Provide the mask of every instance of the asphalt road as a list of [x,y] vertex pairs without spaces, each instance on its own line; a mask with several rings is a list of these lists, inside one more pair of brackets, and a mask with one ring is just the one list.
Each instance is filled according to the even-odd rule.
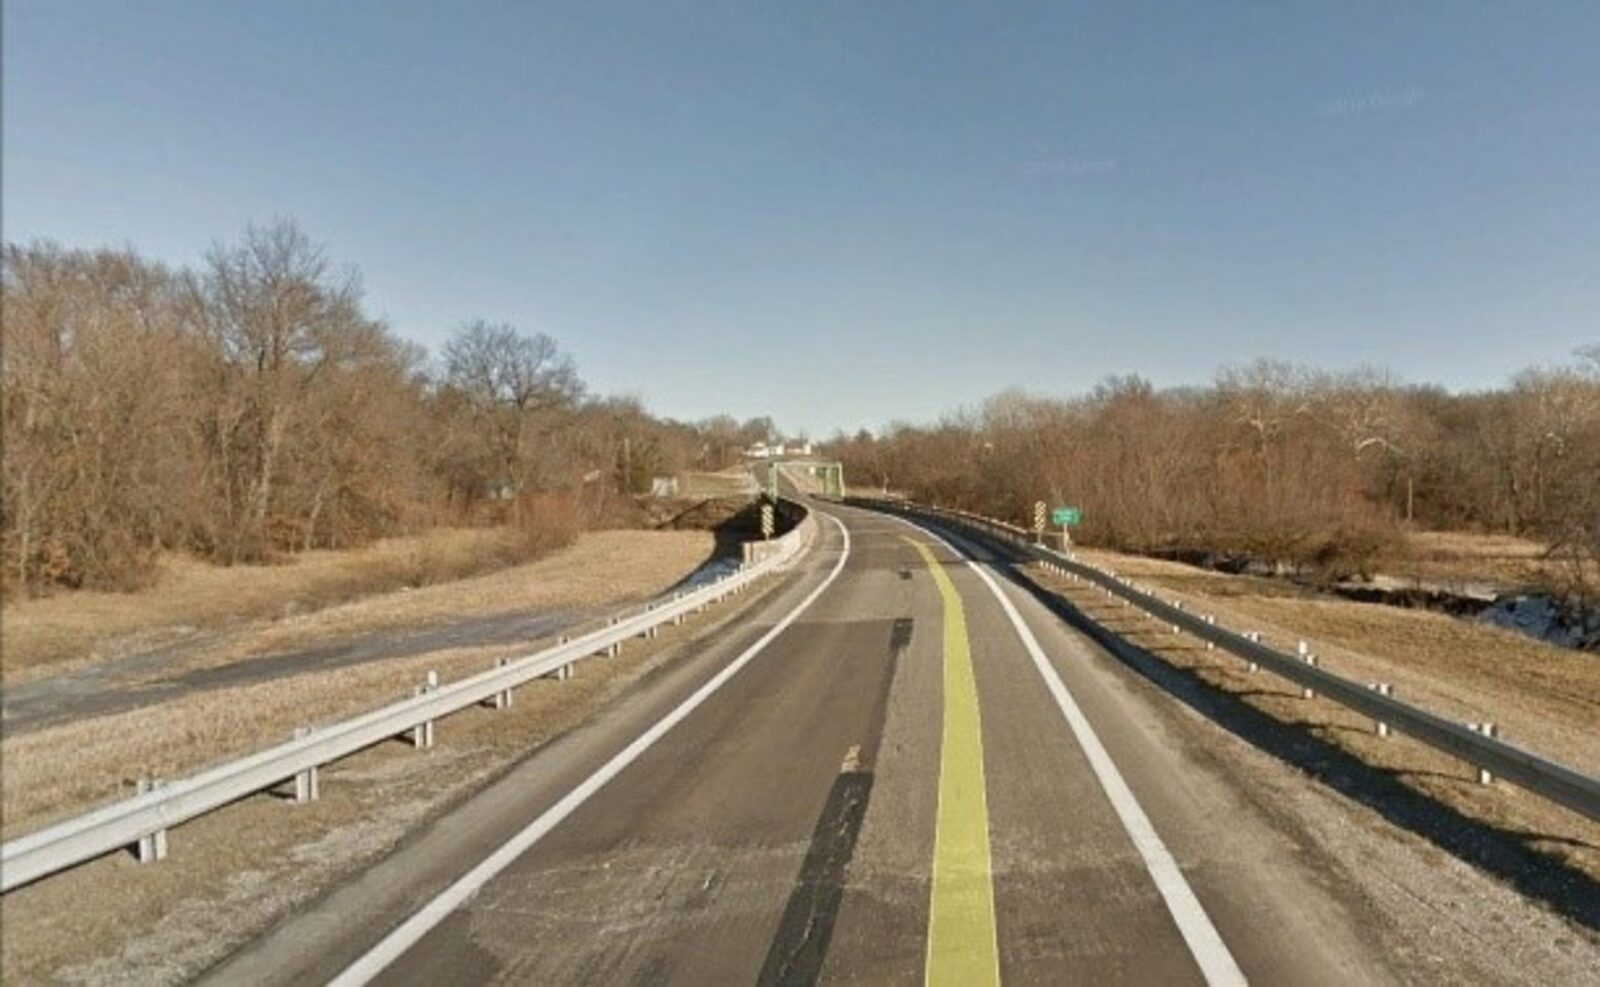
[[823,540],[782,588],[691,656],[653,676],[589,725],[540,751],[481,794],[435,822],[386,860],[239,952],[210,975],[218,983],[301,983],[372,974],[379,983],[808,983],[816,981],[1073,983],[1382,982],[1391,979],[1337,876],[1318,869],[1230,777],[1179,743],[1170,724],[1182,709],[1053,617],[977,546],[962,545],[977,561],[896,519],[822,504]]

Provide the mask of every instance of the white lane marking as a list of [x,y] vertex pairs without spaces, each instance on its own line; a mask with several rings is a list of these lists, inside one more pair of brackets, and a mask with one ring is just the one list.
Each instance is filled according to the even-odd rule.
[[930,536],[966,563],[976,573],[999,602],[1058,705],[1106,795],[1137,850],[1208,984],[1217,985],[1245,985],[1247,980],[1115,764],[1022,617],[991,575],[973,559],[930,530],[903,518],[899,519]]
[[839,560],[822,583],[780,621],[696,691],[528,825],[420,909],[329,982],[330,987],[355,987],[370,981],[575,810],[711,696],[798,618],[832,583],[846,564],[851,548],[849,532],[836,516],[818,512],[837,525],[844,539]]

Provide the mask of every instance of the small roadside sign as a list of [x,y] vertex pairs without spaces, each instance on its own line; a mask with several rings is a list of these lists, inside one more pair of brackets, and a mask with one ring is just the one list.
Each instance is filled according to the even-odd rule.
[[1036,533],[1041,533],[1045,527],[1047,504],[1043,501],[1037,501],[1034,506],[1033,513],[1033,526]]
[[770,504],[761,504],[761,528],[764,539],[770,539],[775,529],[775,524],[773,506]]
[[1057,526],[1067,526],[1080,524],[1082,515],[1078,507],[1055,507],[1050,514],[1051,524]]

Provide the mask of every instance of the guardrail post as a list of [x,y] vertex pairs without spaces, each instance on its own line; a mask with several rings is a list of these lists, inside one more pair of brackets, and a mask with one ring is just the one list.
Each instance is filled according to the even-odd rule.
[[[1482,723],[1470,723],[1469,728],[1487,738],[1494,738],[1498,735],[1496,725],[1492,721]],[[1494,779],[1493,774],[1485,767],[1477,766],[1477,780],[1480,785],[1490,785]]]
[[[685,620],[682,611],[673,615],[672,622],[674,626],[681,626]],[[683,594],[681,591],[674,594],[674,601],[681,601]]]
[[[298,805],[316,800],[320,798],[319,773],[318,766],[313,765],[305,770],[296,774],[294,780],[294,800]],[[299,740],[308,736],[311,732],[309,727],[302,726],[294,729],[293,739]]]
[[[487,702],[488,707],[497,710],[502,710],[510,707],[513,702],[512,689],[509,687],[495,693]],[[502,670],[511,664],[512,659],[508,657],[501,657],[496,659],[495,667]]]
[[[167,832],[164,828],[139,838],[135,847],[136,858],[141,863],[151,863],[165,859],[168,850]],[[137,784],[137,793],[141,795],[159,790],[166,785],[157,779],[141,778]]]
[[[1302,655],[1303,662],[1313,668],[1317,666],[1317,656],[1305,651]],[[1302,686],[1302,698],[1307,700],[1315,698],[1316,693],[1313,688],[1306,686]],[[1300,643],[1304,646],[1304,641]]]
[[[1203,618],[1206,624],[1214,626],[1215,624],[1215,619],[1214,615],[1206,614]],[[1214,650],[1216,644],[1212,641],[1208,640],[1206,642],[1206,651]]]
[[[601,653],[604,657],[615,657],[619,655],[621,651],[621,641],[616,641],[606,646]],[[607,626],[614,626],[618,623],[618,619],[614,616],[607,619]]]
[[[641,637],[646,640],[653,639],[657,636],[657,626],[653,623],[641,632]],[[652,612],[657,608],[654,602],[646,603],[645,610],[647,614]]]
[[[434,723],[431,719],[414,726],[411,731],[411,738],[414,748],[422,749],[431,748],[434,744]],[[420,696],[433,691],[437,690],[439,682],[437,671],[429,670],[425,683],[417,688],[416,695]]]
[[[1377,682],[1369,683],[1368,687],[1384,698],[1392,698],[1392,687],[1390,683]],[[1375,735],[1381,738],[1386,738],[1390,736],[1390,726],[1387,722],[1380,720],[1375,720]]]

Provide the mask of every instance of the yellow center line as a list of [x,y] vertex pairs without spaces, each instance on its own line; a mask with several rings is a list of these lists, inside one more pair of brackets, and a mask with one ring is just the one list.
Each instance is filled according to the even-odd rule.
[[928,984],[999,984],[999,970],[979,704],[962,600],[946,572],[926,544],[906,538],[921,554],[941,595],[943,606],[943,728],[925,979]]

